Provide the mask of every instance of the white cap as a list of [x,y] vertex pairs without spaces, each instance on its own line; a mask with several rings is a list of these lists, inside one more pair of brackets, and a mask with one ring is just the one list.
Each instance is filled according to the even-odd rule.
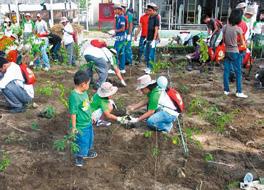
[[168,81],[166,77],[165,76],[162,76],[158,77],[157,81],[157,85],[162,89],[166,89],[168,85]]
[[156,4],[152,2],[152,3],[147,4],[147,7],[150,7],[154,9],[154,10],[158,10],[159,9],[157,5]]
[[31,14],[30,13],[26,13],[25,16],[30,16],[31,18]]
[[41,17],[40,13],[39,13],[35,16],[40,17]]
[[68,19],[66,17],[62,17],[60,22],[62,23],[67,22],[68,22]]
[[240,9],[248,7],[246,6],[248,5],[244,2],[240,3],[236,6],[236,9]]

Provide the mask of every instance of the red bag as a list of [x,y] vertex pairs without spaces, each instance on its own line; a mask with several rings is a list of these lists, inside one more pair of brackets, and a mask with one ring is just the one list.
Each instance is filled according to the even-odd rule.
[[91,40],[90,44],[91,42],[91,46],[92,45],[95,47],[100,48],[107,47],[107,45],[105,41],[103,40],[93,39],[95,40]]
[[36,78],[33,72],[30,68],[27,67],[27,64],[23,63],[22,63],[19,65],[23,76],[25,80],[25,83],[29,85],[34,84],[36,82]]
[[174,104],[177,107],[177,111],[181,112],[179,113],[183,112],[184,108],[184,105],[183,100],[181,96],[176,90],[172,88],[168,88],[166,91],[168,95]]

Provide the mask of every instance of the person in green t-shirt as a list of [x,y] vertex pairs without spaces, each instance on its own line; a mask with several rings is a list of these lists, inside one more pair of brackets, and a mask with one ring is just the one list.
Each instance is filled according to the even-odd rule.
[[124,118],[126,117],[119,117],[111,113],[113,109],[114,105],[114,103],[112,99],[112,96],[117,92],[118,88],[114,86],[110,83],[108,82],[104,82],[101,86],[97,91],[97,92],[93,97],[91,102],[91,106],[92,116],[93,122],[97,124],[97,126],[101,125],[105,125],[108,126],[112,124],[110,122],[106,122],[102,120],[102,117],[106,117],[108,119],[120,122],[122,124],[126,124],[128,121]]
[[137,81],[137,90],[139,90],[145,95],[147,95],[148,99],[140,101],[139,103],[128,106],[127,109],[129,113],[145,106],[147,106],[147,110],[144,114],[137,118],[133,118],[128,122],[132,123],[136,123],[145,119],[147,119],[147,125],[150,129],[160,131],[166,132],[170,132],[173,126],[173,122],[177,119],[178,114],[176,110],[176,108],[165,91],[160,88],[155,80],[151,80],[151,79],[150,75],[142,75],[144,76],[138,78]]
[[259,46],[264,46],[264,10],[261,10],[259,14],[256,22],[254,22],[253,27],[253,28],[254,38],[253,36],[254,45]]
[[75,154],[75,166],[83,166],[83,158],[95,158],[98,154],[90,149],[93,147],[94,141],[94,135],[91,116],[91,109],[89,100],[88,95],[86,91],[89,89],[89,85],[90,81],[89,76],[83,71],[77,71],[74,76],[74,80],[75,88],[71,92],[69,98],[69,109],[71,121],[70,122],[70,126],[72,133],[76,134],[76,143],[79,149]]

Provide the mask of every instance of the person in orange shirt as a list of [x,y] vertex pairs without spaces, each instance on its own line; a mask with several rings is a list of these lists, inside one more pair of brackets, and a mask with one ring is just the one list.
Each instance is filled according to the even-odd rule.
[[140,32],[141,32],[139,43],[139,47],[138,56],[139,64],[141,64],[141,58],[144,53],[145,56],[145,50],[146,40],[148,29],[148,22],[149,18],[148,11],[149,10],[145,9],[145,14],[140,17],[140,21],[137,31],[135,33],[134,40],[137,41],[137,37]]

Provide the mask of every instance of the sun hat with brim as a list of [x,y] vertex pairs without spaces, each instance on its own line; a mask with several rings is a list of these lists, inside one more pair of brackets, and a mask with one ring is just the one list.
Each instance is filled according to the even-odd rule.
[[60,23],[68,22],[68,19],[66,17],[62,17]]
[[147,3],[147,8],[151,8],[155,10],[158,10],[158,6],[154,3],[149,3],[148,5]]
[[136,90],[139,90],[145,88],[149,85],[156,83],[156,80],[152,80],[150,76],[151,75],[144,75],[142,76],[137,79],[137,86]]
[[240,3],[236,6],[236,9],[240,9],[248,7],[246,6],[248,5],[244,2]]
[[104,82],[101,86],[97,91],[97,93],[100,97],[105,98],[103,97],[108,97],[113,95],[117,92],[118,88],[117,87],[112,85],[112,84],[108,82]]
[[27,16],[31,17],[31,14],[30,13],[26,13],[25,16]]

